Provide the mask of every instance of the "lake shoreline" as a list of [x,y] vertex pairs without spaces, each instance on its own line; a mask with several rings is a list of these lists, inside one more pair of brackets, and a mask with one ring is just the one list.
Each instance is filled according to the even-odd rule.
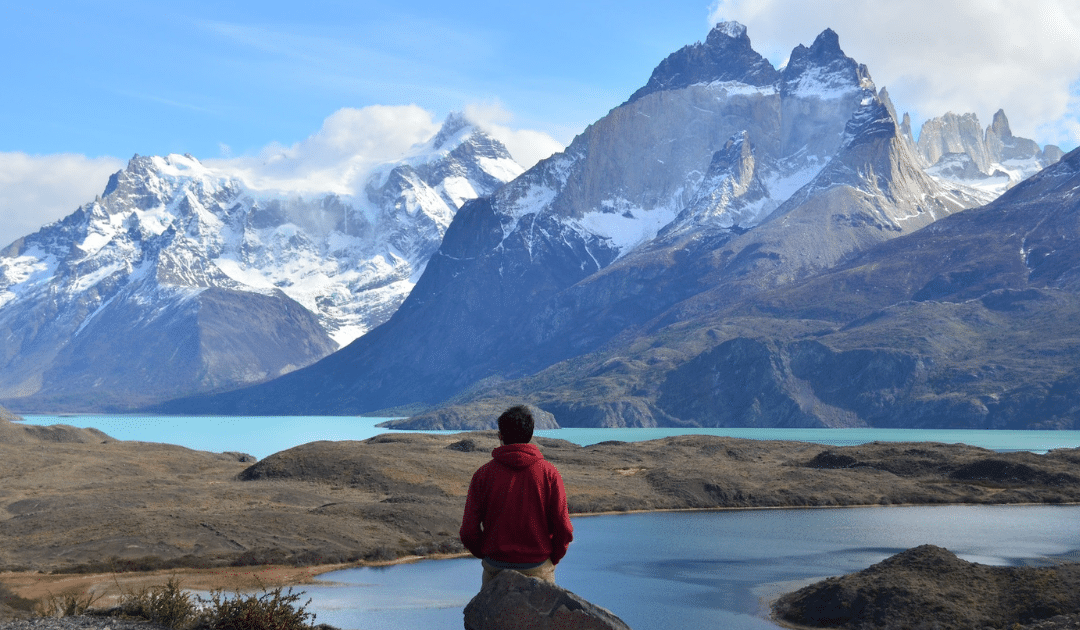
[[[0,500],[0,568],[10,571],[0,582],[57,585],[63,574],[73,587],[80,575],[115,576],[187,575],[202,584],[230,589],[250,585],[245,574],[257,574],[264,584],[302,585],[319,574],[347,567],[382,566],[431,559],[467,557],[457,537],[468,481],[499,443],[492,431],[444,434],[387,433],[361,441],[316,441],[291,448],[255,462],[241,453],[211,453],[163,443],[118,441],[97,430],[0,423],[1,480],[6,493]],[[964,445],[930,442],[874,443],[851,446],[696,435],[684,435],[640,442],[609,441],[586,446],[540,436],[534,440],[563,476],[573,517],[669,512],[706,512],[806,508],[1080,504],[1080,449],[1060,449],[1041,455],[1025,452],[1001,453]],[[271,577],[248,567],[294,567],[282,577]]]

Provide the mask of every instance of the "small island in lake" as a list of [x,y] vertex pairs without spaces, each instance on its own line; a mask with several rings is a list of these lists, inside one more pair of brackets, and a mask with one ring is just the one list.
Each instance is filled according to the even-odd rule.
[[933,545],[922,545],[891,557],[860,572],[840,577],[830,578],[781,597],[773,605],[774,620],[793,627],[834,628],[849,630],[900,630],[906,628],[1026,628],[1042,630],[1065,630],[1080,627],[1080,563],[1063,563],[1042,567],[999,567],[966,562],[947,550]]

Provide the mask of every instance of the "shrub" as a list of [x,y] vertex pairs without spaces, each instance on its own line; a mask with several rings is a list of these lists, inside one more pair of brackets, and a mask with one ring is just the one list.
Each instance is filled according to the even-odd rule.
[[[184,592],[178,579],[173,577],[163,585],[145,588],[137,591],[122,591],[117,609],[95,613],[141,619],[179,630],[312,630],[315,614],[304,610],[311,600],[301,605],[297,604],[302,593],[284,592],[281,587],[255,595],[242,595],[237,593],[228,598],[222,590],[212,591],[209,600]],[[65,617],[90,613],[90,607],[102,596],[69,594],[59,597],[51,595],[37,602],[34,612],[39,616]]]
[[201,603],[205,605],[201,625],[212,630],[309,630],[313,627],[314,613],[308,613],[305,609],[311,600],[301,605],[296,605],[301,594],[293,593],[291,589],[286,593],[282,593],[282,586],[259,595],[242,596],[238,593],[231,598],[226,597],[222,591],[212,591],[209,601],[199,598]]
[[82,595],[70,593],[59,596],[50,593],[47,597],[40,599],[34,607],[35,615],[42,617],[64,617],[81,615],[87,612],[90,608],[102,596],[88,593]]
[[179,580],[174,577],[169,579],[165,585],[147,588],[134,592],[126,592],[121,595],[119,607],[121,614],[144,619],[176,629],[189,626],[197,619],[199,611],[191,595],[181,589]]

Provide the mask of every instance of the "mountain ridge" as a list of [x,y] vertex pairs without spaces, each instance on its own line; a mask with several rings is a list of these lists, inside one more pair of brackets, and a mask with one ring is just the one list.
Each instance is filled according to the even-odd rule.
[[[162,224],[154,190],[129,189],[128,206],[149,208],[80,244],[150,252],[139,240],[106,238],[132,228],[161,244],[204,238],[222,252],[233,252],[252,233],[261,237],[248,248],[265,261],[322,262],[311,235],[371,229],[381,254],[361,265],[371,280],[330,295],[317,293],[308,277],[252,274],[239,255],[203,259],[194,247],[164,246],[140,272],[164,279],[176,307],[153,311],[186,323],[196,316],[192,294],[205,302],[207,321],[174,334],[208,340],[210,351],[187,351],[193,366],[207,359],[223,378],[166,394],[173,402],[135,401],[157,412],[272,414],[436,413],[441,405],[455,410],[439,423],[524,397],[569,426],[740,425],[854,426],[900,422],[901,409],[917,424],[940,422],[1016,424],[1025,400],[1041,400],[1069,384],[1069,362],[1059,354],[1042,366],[1013,311],[1031,308],[1040,322],[1073,312],[1072,297],[994,275],[1016,261],[1004,256],[988,270],[939,268],[937,262],[890,245],[998,196],[1008,187],[975,166],[981,151],[1010,181],[1055,153],[1012,135],[1003,111],[979,138],[930,162],[884,90],[877,90],[866,66],[845,55],[832,29],[793,50],[789,64],[778,71],[753,50],[744,26],[722,22],[701,42],[662,59],[645,87],[578,135],[564,150],[511,179],[499,144],[471,133],[465,117],[449,116],[439,133],[408,157],[377,171],[364,188],[368,211],[357,213],[342,196],[237,206],[218,200],[217,222],[201,220],[202,195],[232,197],[205,184],[174,202],[192,221]],[[81,252],[74,258],[86,273],[71,281],[101,292],[69,325],[80,349],[109,321],[153,335],[148,316],[106,317],[116,309],[114,268]],[[328,357],[316,340],[329,319],[356,312],[383,322]],[[1042,234],[1031,242],[1030,257],[1071,273],[1070,244]],[[898,278],[848,268],[876,252],[920,261],[921,270],[880,259]],[[937,274],[890,303],[894,281],[931,270]],[[351,291],[384,292],[393,284],[401,303],[356,301]],[[166,335],[162,339],[132,336],[131,348],[182,343]],[[112,387],[94,383],[84,363],[78,386],[95,395]],[[404,218],[382,230],[372,213],[375,206]],[[994,330],[1008,344],[1026,344],[1007,357],[994,349]],[[993,355],[996,367],[974,366],[976,346]],[[1005,202],[1039,204],[1028,186]],[[1069,423],[1067,408],[1031,422]],[[174,157],[169,168],[199,169],[193,158]],[[262,316],[258,324],[234,325],[238,313]],[[942,300],[964,284],[968,303]],[[944,260],[960,260],[942,245],[926,240]],[[25,265],[21,282],[48,274]],[[826,368],[843,373],[849,384],[821,376]],[[288,372],[261,385],[230,391],[238,383],[263,381]],[[1068,348],[1067,325],[1051,329]],[[288,361],[274,344],[301,351]],[[45,373],[24,382],[40,392]],[[122,172],[106,197],[122,193]],[[101,341],[80,358],[109,350]],[[944,332],[931,339],[908,327]],[[427,215],[428,201],[443,211]]]
[[[784,90],[777,72],[772,85],[733,82],[707,73],[690,76],[665,59],[653,76],[666,77],[593,124],[562,153],[542,162],[491,196],[464,205],[413,293],[386,325],[320,363],[262,386],[201,401],[179,401],[159,408],[171,412],[215,409],[250,415],[272,401],[277,408],[341,414],[453,404],[460,419],[463,406],[525,397],[556,416],[561,426],[682,426],[714,421],[683,409],[670,394],[681,383],[690,391],[691,360],[710,347],[723,350],[704,370],[722,369],[723,361],[781,361],[760,381],[734,383],[724,396],[761,390],[771,392],[773,415],[763,411],[764,399],[752,396],[726,418],[734,424],[779,422],[805,426],[865,424],[865,409],[819,394],[787,367],[786,343],[753,341],[769,329],[809,334],[824,322],[740,319],[719,328],[707,326],[711,313],[751,308],[752,299],[798,285],[896,237],[914,232],[954,212],[979,205],[979,198],[925,175],[886,97],[878,94],[865,67],[843,55],[834,32],[826,31],[796,56]],[[746,30],[720,24],[704,45],[684,49],[668,59],[682,60],[727,45],[746,52]],[[649,150],[631,156],[621,150],[628,138]],[[799,373],[806,375],[811,355],[796,360]],[[730,208],[746,219],[723,218]]]

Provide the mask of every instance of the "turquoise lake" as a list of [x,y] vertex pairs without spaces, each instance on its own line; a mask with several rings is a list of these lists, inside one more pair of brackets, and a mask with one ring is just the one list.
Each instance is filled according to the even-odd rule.
[[[38,425],[65,424],[81,427],[95,427],[117,439],[172,443],[195,449],[217,452],[232,451],[244,452],[261,459],[273,453],[304,443],[321,440],[363,440],[388,431],[375,425],[388,419],[338,416],[268,417],[97,415],[59,416],[55,415],[25,416],[25,422]],[[555,430],[537,431],[537,435],[564,439],[584,446],[607,440],[640,441],[675,435],[704,434],[753,439],[794,440],[838,446],[858,444],[874,441],[932,441],[948,443],[963,443],[995,450],[1021,450],[1044,452],[1051,449],[1080,447],[1080,431],[919,430],[915,429],[792,429],[721,428],[709,429],[634,428],[602,429],[567,428]],[[453,431],[434,431],[431,433],[453,433]]]
[[[575,542],[556,573],[559,584],[618,615],[635,630],[682,628],[777,629],[766,617],[768,598],[824,577],[857,571],[910,547],[928,543],[946,547],[966,560],[995,565],[1042,564],[1062,559],[1080,560],[1080,506],[936,506],[833,509],[759,510],[633,514],[574,518]],[[480,587],[480,562],[471,558],[339,571],[322,575],[326,584],[301,587],[318,621],[347,630],[455,630],[462,627],[462,609]],[[103,416],[29,416],[26,422],[39,425],[60,424],[98,428],[118,439],[174,443],[199,450],[245,452],[261,458],[281,450],[315,440],[360,440],[387,432],[376,426],[383,418],[323,417],[217,417]],[[859,429],[562,429],[536,433],[585,445],[607,440],[637,441],[694,433],[757,439],[798,440],[838,446],[877,441],[931,441],[968,444],[1001,451],[1020,450],[1043,452],[1054,448],[1080,448],[1080,431],[1033,431]]]

